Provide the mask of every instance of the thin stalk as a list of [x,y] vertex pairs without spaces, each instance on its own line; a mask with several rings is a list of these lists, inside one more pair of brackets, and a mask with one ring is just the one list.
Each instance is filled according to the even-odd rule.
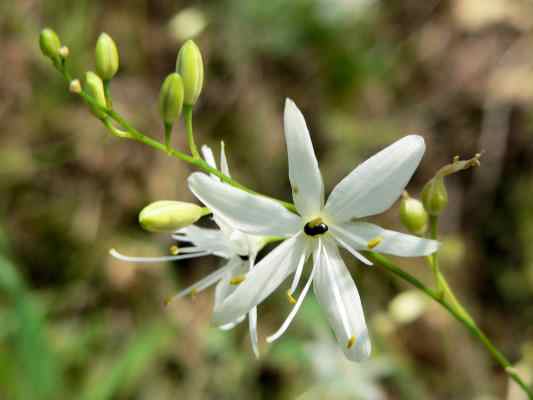
[[194,136],[192,120],[193,107],[189,105],[184,105],[183,112],[185,123],[189,148],[193,158],[197,159],[201,158],[194,140]]
[[397,266],[385,256],[375,253],[368,253],[367,257],[372,261],[386,269],[389,272],[408,282],[423,292],[428,296],[437,302],[443,307],[458,321],[465,326],[470,333],[482,343],[492,356],[496,362],[502,366],[509,377],[517,383],[528,396],[529,400],[533,400],[533,392],[517,373],[507,359],[494,345],[490,340],[480,329],[474,321],[467,315],[466,316],[461,312],[445,298],[441,296],[434,290],[426,286],[416,278],[403,270]]

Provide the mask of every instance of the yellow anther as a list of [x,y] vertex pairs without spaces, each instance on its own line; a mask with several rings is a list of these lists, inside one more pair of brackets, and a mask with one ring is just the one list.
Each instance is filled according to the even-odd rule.
[[384,237],[378,236],[368,241],[367,245],[368,249],[372,249],[379,245],[382,242],[383,238]]
[[307,225],[311,228],[315,227],[323,223],[323,221],[321,217],[317,217],[307,223]]
[[192,288],[190,294],[191,298],[195,298],[198,293],[198,289],[196,288]]
[[173,245],[171,246],[170,246],[169,250],[170,254],[174,256],[178,255],[179,251],[179,247],[177,245]]
[[289,289],[287,292],[287,294],[288,300],[290,304],[296,304],[297,301],[291,293]]
[[171,296],[167,297],[164,301],[164,306],[167,307],[169,306],[172,301],[174,297],[175,296]]
[[346,345],[348,349],[352,348],[356,342],[356,338],[355,336],[351,336],[347,342],[347,344]]
[[230,279],[230,284],[235,285],[237,285],[241,283],[245,280],[245,275],[237,275]]

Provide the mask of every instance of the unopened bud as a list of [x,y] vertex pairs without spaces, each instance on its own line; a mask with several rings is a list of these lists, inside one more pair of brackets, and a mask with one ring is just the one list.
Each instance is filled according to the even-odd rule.
[[71,81],[69,85],[69,91],[73,93],[77,94],[81,93],[81,89],[82,90],[80,81],[77,79],[75,79]]
[[[102,107],[106,107],[106,101],[103,83],[102,79],[92,71],[86,72],[85,86],[85,90],[87,93],[93,100],[96,104]],[[103,111],[94,106],[90,105],[91,110],[96,117],[102,118],[106,115]]]
[[203,216],[209,213],[207,209],[191,203],[175,201],[157,201],[145,207],[139,214],[139,222],[144,229],[154,232],[172,232],[176,230],[190,225],[196,222]]
[[181,76],[183,80],[184,92],[184,104],[191,106],[195,104],[202,90],[204,74],[202,56],[200,51],[196,44],[192,40],[188,40],[180,49],[177,57],[176,70]]
[[46,56],[55,61],[59,58],[60,54],[61,43],[59,38],[55,32],[51,28],[46,28],[41,31],[39,38],[39,43],[42,53]]
[[182,78],[178,73],[172,73],[167,76],[162,85],[159,98],[159,108],[163,121],[167,124],[172,124],[178,118],[182,111],[184,95],[184,90]]
[[117,72],[119,67],[119,53],[116,45],[112,38],[106,33],[101,33],[97,41],[95,51],[95,62],[97,74],[104,80],[109,80],[113,78]]
[[402,199],[400,203],[400,219],[403,225],[412,233],[418,235],[424,234],[427,228],[428,219],[428,215],[421,201],[415,198],[410,197],[406,191],[402,195]]
[[59,50],[59,55],[63,58],[67,58],[69,56],[70,52],[68,47],[66,46],[61,46]]
[[446,188],[442,176],[437,175],[428,182],[424,187],[422,193],[422,198],[423,204],[426,210],[430,215],[435,216],[439,216],[446,207],[448,203],[448,196]]

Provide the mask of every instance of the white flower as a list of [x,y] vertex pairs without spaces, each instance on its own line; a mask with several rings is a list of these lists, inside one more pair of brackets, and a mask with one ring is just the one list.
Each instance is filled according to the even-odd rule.
[[[232,228],[220,217],[214,212],[213,218],[221,230],[202,228],[193,225],[179,230],[173,234],[172,238],[180,242],[189,243],[190,246],[180,248],[178,255],[159,257],[133,257],[125,256],[112,249],[109,254],[124,261],[139,263],[147,263],[180,260],[210,255],[214,255],[228,260],[224,265],[191,286],[181,291],[171,298],[168,303],[189,294],[193,295],[215,284],[215,308],[220,306],[223,302],[245,278],[248,271],[253,268],[256,256],[265,243],[265,238],[258,236],[244,234]],[[246,312],[219,327],[224,330],[232,328],[244,320],[247,313],[249,318],[249,326],[251,343],[255,355],[259,357],[257,330],[257,312],[256,307],[251,307]],[[202,150],[204,158],[211,167],[216,168],[216,163],[211,149],[203,145]],[[229,170],[224,150],[224,144],[221,143],[221,170],[224,174],[229,176]],[[218,182],[218,177],[212,176],[208,178]]]
[[[356,361],[367,359],[372,349],[357,288],[339,253],[337,246],[343,247],[364,263],[371,264],[359,251],[372,249],[377,252],[402,256],[423,256],[435,252],[439,246],[437,242],[384,229],[358,219],[384,212],[397,200],[422,158],[425,148],[423,137],[413,135],[402,138],[358,166],[334,188],[326,203],[324,203],[324,185],[304,118],[294,103],[287,99],[285,106],[284,123],[289,162],[289,173],[294,203],[300,215],[293,214],[274,200],[258,195],[251,194],[214,180],[202,173],[194,173],[189,178],[189,186],[192,192],[212,210],[237,229],[250,234],[286,237],[285,241],[256,265],[243,283],[214,310],[215,324],[226,324],[259,304],[293,272],[294,278],[287,294],[294,307],[278,331],[266,340],[270,342],[280,337],[293,319],[312,283],[318,300],[326,312],[337,339],[347,358]],[[297,300],[293,296],[297,288],[305,262],[312,253],[313,266],[308,279]]]

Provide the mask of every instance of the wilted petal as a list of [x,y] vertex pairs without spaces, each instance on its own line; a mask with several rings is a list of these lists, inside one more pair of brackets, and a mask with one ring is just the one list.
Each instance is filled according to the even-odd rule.
[[323,181],[305,120],[302,114],[292,100],[286,98],[284,116],[284,128],[288,154],[289,176],[293,194],[293,199],[297,209],[302,216],[308,218],[314,216],[319,213],[323,205],[324,193]]
[[225,221],[235,228],[247,233],[258,235],[288,237],[300,229],[300,218],[275,201],[266,197],[249,193],[224,183],[218,182],[210,178],[205,174],[197,172],[192,174],[188,179],[190,190],[210,209],[215,213],[220,215]]
[[337,223],[346,222],[353,218],[359,218],[380,213],[390,208],[400,195],[420,162],[425,150],[424,138],[416,135],[409,135],[397,141],[367,160],[357,167],[334,188],[327,201],[325,209],[330,218]]
[[319,267],[314,279],[314,288],[318,301],[325,312],[339,344],[347,358],[353,361],[363,361],[369,357],[371,350],[371,345],[361,303],[357,289],[352,278],[339,254],[336,245],[326,242]]
[[[355,223],[347,223],[342,225],[330,227],[331,231],[334,236],[338,236],[344,241],[357,250],[371,250],[376,252],[399,256],[408,257],[426,256],[433,253],[438,250],[439,242],[432,240],[420,238],[415,236],[385,229],[373,224],[364,222],[357,222]],[[378,244],[369,249],[368,244],[372,241]]]

